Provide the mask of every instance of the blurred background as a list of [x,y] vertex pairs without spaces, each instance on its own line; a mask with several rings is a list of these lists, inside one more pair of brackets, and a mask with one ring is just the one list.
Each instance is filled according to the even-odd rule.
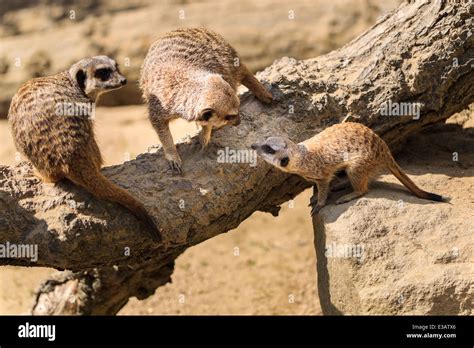
[[[288,56],[300,59],[315,57],[340,47],[366,30],[380,17],[398,6],[400,0],[258,0],[220,1],[196,0],[0,0],[0,164],[13,165],[19,161],[10,136],[6,119],[11,98],[23,83],[34,77],[54,74],[65,69],[83,57],[104,54],[116,59],[129,82],[126,87],[109,93],[99,100],[96,116],[97,138],[107,165],[118,164],[133,158],[158,142],[156,134],[149,125],[137,84],[140,67],[149,47],[162,33],[181,27],[203,26],[218,32],[237,49],[245,63],[255,72],[264,68],[280,57]],[[264,213],[255,213],[235,230],[216,237],[190,249],[178,258],[172,283],[158,289],[155,295],[144,301],[132,299],[119,314],[321,314],[317,296],[313,234],[308,205],[311,192],[307,191],[283,206],[280,216],[276,218]],[[55,270],[43,268],[0,267],[0,314],[27,314],[33,302],[35,289]],[[195,125],[178,120],[171,125],[175,141],[198,132]],[[178,301],[184,293],[187,302]]]

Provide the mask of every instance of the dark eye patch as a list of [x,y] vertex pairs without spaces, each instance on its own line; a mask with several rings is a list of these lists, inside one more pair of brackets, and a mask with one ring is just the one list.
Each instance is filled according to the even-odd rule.
[[112,72],[113,71],[109,68],[100,68],[102,69],[97,69],[95,72],[94,77],[98,78],[103,81],[105,81],[109,79]]
[[83,70],[79,70],[76,74],[76,80],[80,88],[80,89],[84,90],[85,86],[86,74]]
[[275,154],[276,151],[268,145],[264,145],[263,144],[262,149],[265,153],[271,154]]
[[207,110],[209,111],[206,111],[202,114],[201,119],[204,121],[210,121],[208,120],[212,117],[213,113],[211,110]]
[[282,167],[286,167],[288,165],[289,161],[289,157],[285,157],[281,159],[280,164]]

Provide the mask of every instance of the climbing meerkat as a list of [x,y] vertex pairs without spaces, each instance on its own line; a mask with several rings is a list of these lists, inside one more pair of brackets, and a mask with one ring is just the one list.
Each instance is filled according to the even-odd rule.
[[210,141],[212,129],[217,129],[229,124],[240,125],[239,107],[240,101],[236,92],[238,85],[243,84],[261,101],[267,103],[271,102],[272,96],[252,74],[241,60],[236,51],[218,34],[203,28],[183,28],[168,33],[153,43],[145,59],[141,69],[140,86],[144,99],[148,105],[149,118],[161,141],[165,156],[173,173],[182,173],[182,162],[173,140],[169,127],[169,121],[180,117],[188,121],[196,121],[202,128],[199,138],[203,149]]
[[24,84],[13,97],[8,116],[15,144],[18,151],[31,161],[38,176],[46,183],[55,183],[65,178],[82,187],[98,198],[116,202],[131,211],[153,233],[154,239],[159,238],[159,233],[155,224],[143,205],[129,193],[107,179],[100,171],[103,162],[102,157],[94,136],[92,114],[95,101],[101,93],[121,87],[126,84],[126,78],[120,73],[117,63],[106,55],[83,59],[76,63],[68,70],[51,76],[32,79]]
[[384,169],[388,169],[395,177],[415,195],[420,198],[436,201],[445,201],[446,199],[439,195],[421,190],[403,171],[395,161],[386,143],[368,127],[358,123],[347,122],[334,125],[307,140],[297,144],[283,137],[269,137],[264,142],[255,144],[251,146],[262,159],[283,171],[299,175],[311,182],[316,183],[318,191],[317,198],[317,204],[312,198],[312,214],[318,212],[326,203],[330,182],[338,171],[345,170],[354,191],[339,198],[335,204],[341,204],[362,196],[367,193],[369,180],[375,176]]

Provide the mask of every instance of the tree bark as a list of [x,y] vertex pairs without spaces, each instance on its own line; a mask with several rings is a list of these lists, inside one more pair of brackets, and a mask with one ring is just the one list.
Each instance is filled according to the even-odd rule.
[[[396,10],[380,19],[373,27],[345,46],[326,55],[308,60],[300,60],[284,57],[259,74],[259,78],[270,88],[275,100],[270,106],[261,105],[251,94],[245,93],[241,99],[242,124],[238,127],[225,128],[215,132],[209,148],[203,154],[198,151],[198,140],[194,138],[177,145],[183,160],[185,176],[181,177],[170,176],[162,152],[141,154],[136,160],[104,169],[104,175],[128,190],[143,202],[157,221],[163,236],[163,243],[156,244],[140,231],[138,222],[125,210],[113,204],[97,200],[83,190],[67,182],[53,186],[41,183],[33,176],[30,165],[23,163],[15,167],[0,166],[0,240],[20,244],[37,244],[39,252],[37,263],[24,259],[0,259],[0,265],[45,266],[67,271],[56,279],[49,280],[40,290],[33,313],[115,314],[132,295],[143,299],[171,278],[173,260],[187,248],[234,228],[257,210],[278,214],[279,205],[310,186],[298,177],[285,174],[260,161],[255,168],[246,163],[218,163],[218,151],[227,147],[232,150],[249,149],[250,144],[271,135],[285,135],[296,141],[302,141],[350,115],[374,130],[396,151],[407,137],[430,124],[442,121],[474,102],[474,36],[471,32],[474,4],[439,1],[418,1],[403,4]],[[421,104],[419,118],[411,116],[381,116],[381,106],[389,101]],[[65,297],[70,297],[69,304],[65,304]]]

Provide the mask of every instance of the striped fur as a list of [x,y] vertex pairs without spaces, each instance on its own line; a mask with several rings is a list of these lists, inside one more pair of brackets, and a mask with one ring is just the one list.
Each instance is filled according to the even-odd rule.
[[325,206],[329,190],[329,185],[331,181],[338,172],[344,170],[347,174],[354,191],[338,199],[336,204],[344,203],[361,196],[368,192],[369,181],[383,170],[388,170],[406,187],[419,198],[436,201],[446,201],[444,197],[422,190],[403,172],[394,159],[387,144],[369,128],[359,123],[345,122],[327,128],[313,137],[298,144],[294,144],[291,140],[281,137],[270,137],[263,142],[252,145],[259,155],[267,162],[286,172],[297,174],[316,184],[318,189],[318,198],[313,200],[313,214]]
[[[174,144],[169,128],[169,122],[173,119],[180,117],[189,121],[197,121],[203,128],[200,137],[203,148],[209,143],[212,129],[220,128],[228,124],[238,125],[240,123],[239,108],[240,101],[236,93],[238,85],[242,83],[247,87],[262,101],[267,103],[271,101],[272,96],[250,72],[242,62],[236,51],[218,34],[203,28],[183,28],[168,33],[152,44],[141,68],[140,85],[144,100],[148,104],[149,118],[160,139],[167,159],[173,172],[181,173],[181,159]],[[210,119],[206,119],[205,113],[211,111]]]
[[[55,183],[63,179],[67,179],[84,188],[96,197],[118,203],[131,211],[136,217],[142,221],[155,239],[159,239],[159,233],[155,224],[143,205],[128,192],[110,181],[101,173],[100,169],[103,163],[102,157],[94,136],[92,114],[96,99],[101,93],[120,87],[126,83],[125,77],[121,75],[115,61],[105,56],[81,59],[68,70],[52,76],[33,79],[25,83],[13,97],[8,116],[16,148],[33,164],[35,172],[44,182]],[[97,74],[100,69],[109,70],[107,77],[103,79]],[[66,113],[72,110],[60,107],[76,107],[71,114]]]

